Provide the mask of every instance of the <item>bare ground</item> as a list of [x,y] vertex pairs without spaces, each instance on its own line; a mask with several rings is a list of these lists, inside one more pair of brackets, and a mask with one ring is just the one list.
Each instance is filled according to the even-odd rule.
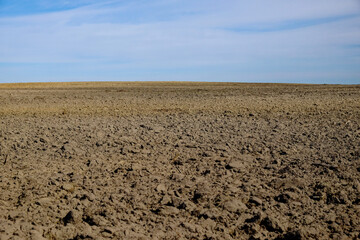
[[360,85],[304,85],[216,83],[126,82],[120,83],[106,82],[102,83],[74,83],[0,84],[0,239],[355,239],[360,238]]

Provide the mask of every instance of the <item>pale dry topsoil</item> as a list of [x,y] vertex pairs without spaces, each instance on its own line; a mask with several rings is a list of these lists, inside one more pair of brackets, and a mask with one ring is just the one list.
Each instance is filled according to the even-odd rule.
[[255,239],[358,239],[360,235],[360,85],[312,85],[158,82],[126,82],[118,83],[104,82],[100,83],[74,83],[0,84],[0,239]]

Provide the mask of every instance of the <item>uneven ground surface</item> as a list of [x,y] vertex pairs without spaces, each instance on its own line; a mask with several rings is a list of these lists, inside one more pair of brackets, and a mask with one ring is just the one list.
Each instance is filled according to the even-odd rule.
[[0,239],[356,239],[360,237],[360,86],[202,83],[68,83],[46,84],[0,84]]

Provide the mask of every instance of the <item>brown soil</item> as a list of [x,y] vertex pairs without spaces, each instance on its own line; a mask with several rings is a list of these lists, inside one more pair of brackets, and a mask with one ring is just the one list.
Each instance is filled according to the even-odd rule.
[[215,83],[131,82],[116,83],[104,83],[0,84],[0,239],[330,239],[356,239],[360,237],[360,86]]

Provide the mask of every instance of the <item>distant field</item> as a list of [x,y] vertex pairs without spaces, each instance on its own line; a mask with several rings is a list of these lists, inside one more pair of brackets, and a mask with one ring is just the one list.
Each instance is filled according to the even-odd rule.
[[[0,83],[0,88],[56,88],[69,87],[73,88],[91,87],[99,87],[103,88],[110,87],[143,86],[196,86],[253,86],[251,85],[266,86],[286,85],[293,86],[315,86],[308,84],[284,84],[262,83],[245,83],[223,82],[173,82],[169,81],[163,82],[150,81],[142,82],[140,81],[136,82],[132,81],[126,82],[127,81],[117,82],[107,82],[48,82],[26,83]],[[338,85],[332,85],[335,86],[340,86]]]
[[133,114],[155,114],[160,112],[175,113],[194,113],[198,112],[215,113],[227,112],[229,114],[308,114],[325,113],[333,110],[346,111],[352,111],[359,108],[359,93],[360,85],[318,85],[284,84],[212,83],[178,82],[76,82],[72,83],[30,83],[0,84],[0,99],[2,103],[0,107],[0,115],[30,115],[34,114],[47,115],[67,114],[72,115],[106,115],[115,116]]

